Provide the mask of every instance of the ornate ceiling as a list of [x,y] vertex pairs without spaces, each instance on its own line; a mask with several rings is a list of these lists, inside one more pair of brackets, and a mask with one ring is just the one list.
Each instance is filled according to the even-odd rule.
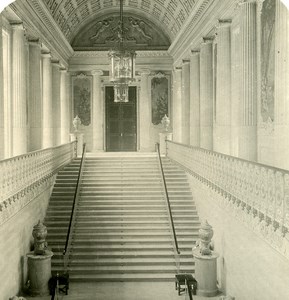
[[[119,11],[119,0],[42,0],[50,11],[52,16],[69,42],[71,43],[79,32],[88,25],[100,18],[114,14]],[[172,42],[190,15],[196,3],[202,1],[198,0],[124,0],[124,14],[130,14],[138,17],[144,22],[151,22]]]

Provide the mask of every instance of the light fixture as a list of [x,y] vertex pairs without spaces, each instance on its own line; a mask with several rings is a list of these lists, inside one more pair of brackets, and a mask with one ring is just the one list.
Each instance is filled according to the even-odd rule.
[[129,83],[135,81],[135,60],[136,54],[134,50],[128,49],[125,45],[123,14],[123,0],[120,0],[120,17],[118,35],[118,39],[116,43],[116,49],[111,50],[109,53],[110,62],[111,66],[110,75],[110,80],[114,85],[114,102],[128,102],[128,87]]

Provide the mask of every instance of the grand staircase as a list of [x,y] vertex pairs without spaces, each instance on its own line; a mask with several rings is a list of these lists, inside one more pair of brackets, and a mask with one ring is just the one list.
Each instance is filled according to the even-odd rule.
[[[72,281],[162,281],[173,280],[176,273],[176,266],[172,238],[157,158],[154,154],[150,156],[112,157],[91,157],[86,159],[83,176],[80,199],[76,211],[75,225],[72,234],[72,245],[69,263],[70,277]],[[194,265],[191,251],[197,237],[199,221],[185,173],[172,164],[168,159],[164,159],[164,168],[179,247],[181,252],[180,267],[181,272],[194,273]],[[77,159],[58,174],[46,216],[45,223],[48,228],[48,243],[54,253],[52,264],[52,270],[61,272],[63,265],[62,253],[66,237],[79,163]]]

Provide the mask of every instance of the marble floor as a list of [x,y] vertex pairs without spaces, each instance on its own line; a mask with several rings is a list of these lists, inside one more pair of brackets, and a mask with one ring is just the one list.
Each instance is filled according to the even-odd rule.
[[[158,282],[152,283],[144,282],[140,283],[126,282],[122,283],[114,282],[108,283],[97,282],[93,283],[71,283],[69,293],[67,296],[63,295],[59,296],[58,300],[188,300],[183,292],[179,297],[173,282]],[[207,299],[216,300],[220,298],[220,296],[207,298],[198,296],[193,296],[193,300],[202,300]],[[51,297],[26,297],[27,300],[50,300]]]

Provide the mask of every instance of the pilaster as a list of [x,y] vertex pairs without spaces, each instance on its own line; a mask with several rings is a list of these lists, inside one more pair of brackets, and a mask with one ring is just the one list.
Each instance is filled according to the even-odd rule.
[[276,2],[276,24],[275,22],[276,30],[275,68],[275,89],[274,100],[275,122],[274,126],[275,130],[275,166],[277,167],[289,169],[289,163],[288,159],[289,151],[289,141],[288,137],[289,127],[289,55],[289,11],[285,4],[278,0]]
[[[4,81],[3,74],[3,59],[0,59],[0,160],[4,159],[4,140],[5,142],[4,135],[4,102],[3,79]],[[0,58],[3,58],[3,50],[2,31],[2,17],[0,17]],[[7,73],[6,76],[8,75]]]
[[217,47],[216,68],[216,102],[215,104],[216,120],[214,131],[214,150],[221,153],[230,154],[230,149],[231,141],[230,143],[231,133],[231,20],[219,20],[219,23],[217,27],[216,43]]
[[93,146],[92,150],[95,151],[103,151],[104,149],[104,136],[103,132],[104,120],[103,113],[104,115],[103,108],[103,100],[101,96],[101,76],[103,75],[103,71],[101,70],[94,70],[91,72],[93,79],[93,84],[92,82],[93,87],[92,100],[92,136]]
[[253,161],[257,161],[257,42],[256,19],[257,15],[256,12],[257,5],[255,1],[245,1],[240,4],[241,24],[241,53],[242,51],[241,60],[242,72],[241,83],[241,105],[240,110],[241,118],[240,130],[239,157]]
[[42,148],[48,148],[53,146],[53,131],[52,106],[52,74],[51,55],[48,53],[44,53],[42,56],[42,70],[43,74],[42,78],[42,87],[43,109],[42,114],[43,118],[42,123],[43,127]]
[[18,23],[19,24],[11,24],[12,30],[12,42],[13,46],[12,51],[12,69],[13,91],[12,97],[13,101],[13,156],[23,154],[27,152],[27,108],[26,85],[26,60],[26,51],[25,44],[24,29],[23,25]]
[[69,81],[69,75],[66,69],[61,69],[60,72],[60,110],[61,114],[60,118],[61,132],[61,144],[64,144],[69,142],[69,132],[70,126],[69,109],[70,105],[69,104],[69,97],[67,92],[68,90],[67,86]]
[[213,38],[212,37],[208,38],[204,38],[204,42],[201,44],[200,57],[200,147],[205,149],[212,150],[213,148]]
[[41,49],[40,44],[38,40],[30,40],[29,43],[29,97],[29,105],[28,116],[30,128],[29,143],[29,151],[33,151],[41,149],[42,143],[42,106],[41,83]]
[[201,146],[200,145],[200,51],[194,50],[196,51],[191,51],[190,62],[190,145],[197,147]]
[[52,114],[53,120],[53,146],[57,146],[61,144],[61,113],[60,92],[60,65],[58,60],[53,60],[52,63],[52,110],[53,116]]
[[139,107],[140,115],[139,113],[140,121],[140,151],[150,151],[151,149],[150,132],[151,122],[151,118],[150,105],[151,99],[149,91],[149,78],[150,70],[148,69],[143,69],[139,72],[141,76],[140,89],[140,96]]
[[181,107],[182,131],[182,135],[181,142],[184,144],[189,144],[190,142],[190,60],[183,60],[182,69],[182,88]]
[[182,114],[181,106],[182,100],[181,102],[182,96],[182,85],[181,87],[182,81],[182,68],[180,67],[176,67],[173,74],[173,84],[174,88],[173,99],[173,140],[176,142],[181,142],[182,134],[182,118],[181,120]]

